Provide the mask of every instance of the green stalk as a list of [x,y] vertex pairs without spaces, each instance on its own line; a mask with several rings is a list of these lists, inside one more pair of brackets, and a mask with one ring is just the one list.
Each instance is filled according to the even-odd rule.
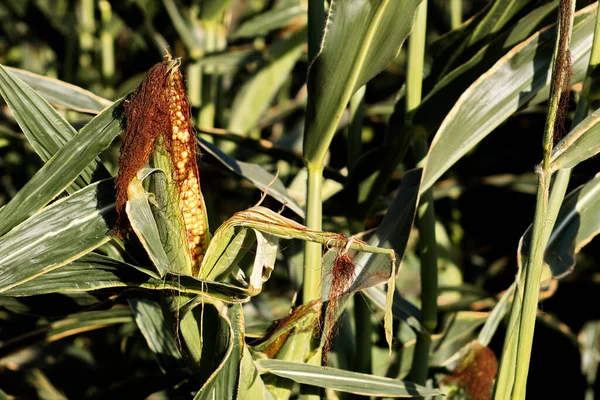
[[556,41],[548,115],[543,138],[543,158],[539,174],[535,213],[532,232],[531,249],[526,265],[519,273],[516,292],[511,311],[511,315],[503,352],[498,379],[496,383],[495,399],[525,399],[526,387],[537,309],[545,249],[568,184],[568,173],[559,175],[555,181],[552,196],[550,196],[550,187],[551,173],[549,169],[556,120],[559,109],[560,98],[568,76],[560,60],[570,46],[574,9],[575,5],[573,0],[563,0],[559,11]]
[[[324,167],[322,158],[318,163],[307,163],[308,179],[307,177],[306,228],[322,231],[322,176]],[[303,287],[302,299],[304,304],[320,298],[322,271],[322,245],[315,243],[306,243],[304,254]],[[308,55],[309,63],[315,58],[320,49],[324,25],[324,0],[308,0]],[[319,400],[321,392],[317,387],[301,385],[301,399],[306,400]],[[309,354],[316,346],[317,341],[313,337],[312,330],[298,334],[293,340],[308,344]],[[320,364],[321,356],[316,357],[314,353],[307,363]]]
[[104,81],[104,85],[108,95],[112,96],[114,91],[112,86],[115,70],[114,47],[114,37],[108,28],[112,18],[112,12],[110,3],[106,0],[101,0],[98,5],[101,13],[102,28],[100,36],[101,43],[102,65],[102,77]]
[[462,0],[451,0],[450,5],[451,25],[451,29],[453,30],[459,27],[462,23]]
[[[419,243],[421,266],[420,270],[421,280],[421,307],[422,323],[427,332],[418,336],[409,380],[419,384],[424,384],[428,375],[428,361],[431,342],[430,335],[437,325],[437,278],[438,274],[437,255],[437,245],[435,233],[435,217],[433,192],[430,188],[421,197],[417,215],[417,226],[420,234]],[[406,110],[409,115],[418,107],[421,101],[423,71],[425,48],[427,12],[427,1],[424,0],[417,10],[414,29],[409,38],[406,92]],[[423,137],[416,137],[413,146],[414,155],[420,167],[425,162],[428,151],[427,139]]]
[[[303,300],[304,304],[320,298],[320,294],[322,274],[321,261],[322,263],[322,244],[307,242],[305,246],[304,278],[303,281]],[[318,165],[307,163],[308,175],[306,225],[309,229],[320,231],[322,230],[322,202],[321,198],[323,165]]]

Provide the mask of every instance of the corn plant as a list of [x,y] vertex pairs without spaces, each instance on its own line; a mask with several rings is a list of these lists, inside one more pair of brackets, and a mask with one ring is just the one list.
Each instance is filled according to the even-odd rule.
[[[599,152],[596,77],[600,54],[597,2],[510,0],[475,2],[423,0],[226,0],[50,1],[0,3],[1,45],[10,51],[0,55],[0,95],[5,103],[0,118],[0,398],[203,398],[236,399],[445,397],[459,399],[521,399],[549,394],[566,398],[593,397],[596,383],[598,322],[583,309],[580,325],[555,305],[570,285],[595,282],[594,249],[589,244],[600,230],[597,166],[592,158]],[[547,389],[538,380],[557,370],[549,350],[537,350],[549,331],[570,345],[552,345],[581,357],[581,385]]]

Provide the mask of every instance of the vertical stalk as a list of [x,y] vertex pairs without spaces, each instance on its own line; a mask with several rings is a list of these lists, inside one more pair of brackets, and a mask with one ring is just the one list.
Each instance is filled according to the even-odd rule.
[[557,28],[557,38],[555,47],[551,89],[548,113],[543,138],[543,159],[538,173],[539,177],[530,253],[526,265],[519,273],[506,341],[504,346],[499,375],[496,384],[495,399],[525,399],[526,387],[539,296],[540,282],[546,245],[556,219],[568,182],[568,174],[557,177],[553,190],[554,195],[550,196],[550,159],[552,150],[557,117],[561,105],[561,96],[568,95],[570,72],[570,55],[569,50],[572,30],[575,2],[571,0],[562,0],[559,8]]
[[110,96],[112,96],[114,91],[112,86],[115,70],[114,47],[114,38],[109,29],[109,25],[112,20],[112,11],[110,3],[106,0],[101,0],[98,4],[101,14],[102,29],[100,34],[102,61],[102,76],[106,93]]
[[[321,270],[322,246],[318,243],[307,242],[305,246],[305,254],[303,288],[303,300],[304,304],[316,299],[320,299],[320,292],[322,275]],[[307,164],[308,174],[306,225],[309,229],[318,230],[322,230],[322,202],[321,198],[322,184],[322,177],[323,165]]]
[[[305,250],[303,285],[303,300],[304,304],[320,298],[320,290],[322,275],[321,260],[322,246],[317,243],[306,243]],[[321,230],[322,224],[322,201],[321,197],[322,187],[322,180],[323,164],[307,163],[308,174],[307,187],[307,195],[306,226],[310,229],[317,230]],[[308,0],[308,48],[309,60],[312,60],[318,53],[320,47],[324,21],[324,4],[323,0]]]
[[462,0],[451,0],[450,5],[451,27],[452,31],[453,30],[459,27],[462,23]]
[[[303,283],[303,291],[302,295],[303,303],[306,304],[314,300],[320,299],[320,294],[322,274],[322,248],[320,244],[306,242],[304,256]],[[308,176],[307,180],[306,223],[307,228],[320,231],[322,227],[322,176],[324,167],[321,159],[319,164],[307,163]],[[315,58],[320,49],[324,26],[324,0],[308,0],[308,54],[309,64]],[[301,385],[301,399],[306,400],[317,400],[321,397],[319,388]],[[294,340],[308,344],[309,351],[315,348],[312,331],[300,333]],[[314,353],[307,363],[316,364],[321,362],[320,352],[317,351],[318,358]]]
[[[421,197],[417,215],[417,225],[419,232],[419,245],[421,266],[420,270],[421,280],[421,307],[422,323],[428,332],[418,335],[410,377],[412,381],[419,384],[424,384],[428,375],[428,360],[431,342],[430,335],[437,325],[437,278],[438,274],[437,255],[437,245],[435,233],[435,217],[433,192],[430,188]],[[406,111],[409,116],[421,103],[422,82],[425,48],[427,12],[427,1],[424,0],[417,10],[414,29],[409,38],[407,78],[406,86],[407,90]],[[428,152],[428,146],[426,137],[416,137],[413,146],[414,154],[419,166],[423,165]]]

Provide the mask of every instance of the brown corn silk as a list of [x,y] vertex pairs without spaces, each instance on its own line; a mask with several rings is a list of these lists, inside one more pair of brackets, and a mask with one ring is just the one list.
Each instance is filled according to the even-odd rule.
[[196,276],[207,248],[204,202],[201,194],[198,168],[196,160],[195,143],[190,120],[190,107],[187,99],[182,75],[177,64],[169,59],[152,67],[129,101],[125,103],[126,131],[119,161],[119,173],[115,182],[116,190],[117,228],[114,233],[121,237],[129,226],[125,209],[128,197],[127,188],[140,169],[149,161],[156,138],[162,137],[164,144],[173,164],[173,172],[172,181],[175,185],[181,214],[184,222],[188,247],[193,261],[192,272]]
[[347,253],[346,249],[342,249],[335,257],[332,268],[330,272],[331,278],[331,286],[329,296],[329,305],[326,313],[325,320],[327,328],[322,355],[322,364],[327,366],[328,356],[331,349],[332,343],[338,327],[338,323],[339,305],[341,297],[345,295],[350,287],[355,275],[355,266],[352,260]]

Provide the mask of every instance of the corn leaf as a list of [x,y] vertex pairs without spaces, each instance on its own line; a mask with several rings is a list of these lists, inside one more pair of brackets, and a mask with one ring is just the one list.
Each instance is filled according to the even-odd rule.
[[53,78],[50,78],[20,69],[8,67],[3,67],[7,70],[27,84],[48,102],[60,108],[73,110],[85,113],[96,114],[109,106],[114,102],[96,95],[79,87]]
[[[565,197],[545,251],[544,261],[554,278],[560,278],[570,273],[576,265],[576,254],[595,237],[600,233],[600,175],[596,177],[573,191]],[[518,260],[520,265],[525,265],[526,256],[529,250],[531,239],[531,225],[523,236],[520,243]]]
[[235,277],[244,277],[238,272],[237,262],[247,248],[248,243],[246,237],[241,232],[246,229],[252,229],[257,236],[259,247],[253,269],[250,274],[251,278],[246,284],[248,292],[253,295],[257,294],[262,286],[262,282],[268,278],[273,267],[275,259],[276,238],[290,239],[294,238],[339,248],[346,247],[353,250],[383,254],[387,256],[388,267],[393,256],[393,251],[365,244],[356,240],[351,240],[337,233],[313,231],[294,221],[286,218],[264,207],[256,206],[237,213],[218,228],[208,248],[200,269],[200,278],[208,280],[217,279],[221,280],[227,275],[233,273]]
[[[382,222],[369,241],[369,245],[382,248],[392,248],[394,252],[392,263],[401,262],[405,252],[418,200],[418,190],[421,177],[421,169],[416,169],[407,173],[395,197]],[[388,281],[388,289],[384,301],[375,303],[382,305],[385,312],[384,325],[387,340],[391,347],[392,337],[392,319],[394,315],[403,320],[411,320],[413,326],[421,330],[421,326],[416,319],[413,310],[411,319],[403,310],[402,304],[395,294],[395,266],[390,263],[390,256],[381,254],[361,252],[356,254],[353,258],[355,270],[353,279],[346,294],[351,294],[374,287],[384,282]],[[324,301],[329,298],[332,278],[332,274],[326,271],[321,293],[321,297]],[[350,297],[346,296],[338,300],[336,314],[341,315]],[[326,254],[324,263],[329,269],[336,254],[336,250],[329,250]],[[374,291],[369,294],[380,301],[379,291]]]
[[[128,187],[128,200],[126,206],[126,212],[132,229],[147,252],[160,276],[164,276],[171,268],[171,260],[165,250],[166,244],[161,237],[157,223],[151,209],[149,202],[150,194],[145,191],[140,180],[136,177],[131,182]],[[191,261],[186,265],[191,272]]]
[[467,45],[470,46],[497,32],[507,24],[513,16],[515,16],[519,11],[533,1],[531,0],[511,0],[507,1],[495,1],[491,3],[490,7],[484,16],[474,28],[467,41]]
[[[530,6],[533,1],[529,0],[496,0],[488,3],[488,6],[466,21],[457,29],[448,34],[444,35],[431,45],[431,52],[436,55],[434,62],[433,70],[441,70],[440,74],[444,75],[450,68],[454,68],[457,60],[466,52],[472,52],[477,49],[479,44],[485,43],[485,39],[501,32],[504,28],[509,29],[513,27],[509,24],[514,17],[522,10]],[[558,2],[554,1],[553,7],[556,8]],[[439,65],[436,65],[435,61],[439,61]],[[435,76],[440,76],[436,72]]]
[[151,290],[186,294],[199,295],[229,303],[241,303],[250,300],[245,291],[228,284],[209,281],[201,281],[191,276],[183,275],[168,274],[161,278],[150,271],[135,266],[109,257],[93,253],[89,253],[61,267],[39,275],[32,279],[2,292],[2,295],[11,296],[28,296],[55,293],[75,293],[105,289],[131,288],[136,287]]
[[[432,143],[425,168],[421,191],[426,190],[457,161],[519,108],[531,100],[542,91],[546,93],[549,89],[550,77],[550,66],[555,40],[556,30],[554,27],[540,31],[524,42],[514,48],[474,83],[463,93],[441,125]],[[573,30],[571,53],[573,61],[574,81],[581,79],[587,66],[592,42],[597,4],[593,4],[576,13]]]
[[377,376],[364,374],[333,368],[278,360],[258,359],[256,363],[260,374],[268,373],[295,381],[299,383],[367,396],[375,396],[399,398],[408,398],[441,395],[438,390],[428,388],[415,384]]
[[489,312],[461,311],[451,316],[447,321],[441,334],[434,335],[433,340],[433,348],[434,350],[430,356],[430,365],[435,366],[443,366],[454,356],[458,354],[462,348],[473,340],[476,336],[476,330],[485,323],[490,314]]
[[199,138],[199,145],[208,153],[213,156],[229,170],[239,176],[249,180],[254,186],[261,190],[265,191],[272,197],[288,207],[291,210],[301,217],[304,217],[304,211],[287,191],[282,181],[275,176],[269,173],[259,165],[236,160],[227,155],[217,147]]
[[[77,134],[76,130],[53,108],[35,91],[6,68],[0,65],[0,94],[5,100],[26,137],[43,161],[47,161],[62,147]],[[97,157],[85,168],[68,189],[71,193],[80,189],[91,183],[94,178],[98,180],[110,177],[110,175]]]
[[238,392],[241,362],[243,351],[245,347],[243,332],[243,326],[244,322],[242,306],[231,306],[227,312],[227,318],[223,317],[230,325],[230,346],[221,363],[213,373],[194,398],[196,400],[219,399],[237,399],[242,394]]
[[146,341],[149,347],[154,353],[161,368],[165,373],[169,372],[180,371],[185,367],[185,363],[177,345],[172,329],[163,317],[163,312],[161,306],[156,302],[149,299],[133,297],[128,300],[135,318],[135,321]]
[[415,11],[421,0],[339,0],[330,2],[330,8],[320,52],[310,66],[308,78],[308,100],[304,141],[304,157],[307,162],[322,166],[323,160],[345,108],[353,94],[362,86],[382,70],[398,55],[401,46],[411,30]]
[[254,360],[247,346],[244,346],[243,351],[240,370],[238,397],[239,400],[274,400],[270,393],[266,387],[264,382],[260,376],[257,368],[254,362]]
[[204,67],[212,72],[216,74],[223,73],[230,73],[235,72],[242,67],[253,62],[259,61],[263,58],[261,52],[252,48],[250,49],[228,49],[221,53],[212,54],[208,56],[204,57],[197,61],[197,65]]
[[8,233],[0,238],[0,293],[43,274],[60,267],[84,255],[109,240],[109,232],[114,220],[114,196],[113,179],[90,185],[68,197],[61,199],[37,213]]
[[516,45],[529,37],[543,26],[542,24],[548,15],[552,15],[556,11],[557,1],[540,6],[524,17],[498,37],[491,41],[483,47],[467,61],[457,67],[442,78],[427,95],[417,109],[413,118],[413,124],[425,126],[428,133],[434,131],[444,119],[464,91],[479,77],[487,71],[503,56]]
[[302,47],[306,39],[306,27],[296,32],[288,37],[277,42],[271,47],[266,57],[267,63],[250,79],[245,83],[237,94],[232,105],[231,116],[228,127],[228,131],[240,134],[246,134],[254,128],[283,85],[289,78],[291,71],[302,53]]
[[[379,147],[364,154],[350,174],[346,192],[351,193],[360,207],[357,212],[355,205],[348,211],[361,218],[365,216],[383,192],[390,177],[403,159],[414,136],[431,134],[439,127],[460,96],[477,78],[488,70],[507,52],[519,42],[526,39],[539,28],[547,16],[556,10],[557,2],[541,5],[484,46],[468,60],[441,78],[410,117],[405,115],[405,96],[400,97],[396,103],[388,124],[384,143]],[[436,59],[443,60],[443,68],[448,66],[448,57],[441,56],[438,49],[431,49],[432,53],[436,55]],[[458,53],[456,45],[450,47],[452,54]]]
[[121,132],[120,122],[117,115],[121,106],[121,102],[116,102],[82,128],[79,133],[63,146],[0,211],[0,235],[4,234],[40,209],[67,188],[77,177]]
[[12,338],[8,341],[3,342],[0,346],[0,359],[8,355],[27,347],[42,343],[48,343],[85,332],[104,328],[116,324],[128,323],[133,321],[131,311],[125,307],[114,307],[108,310],[83,312],[51,323],[29,332],[23,335]]
[[596,110],[571,130],[553,149],[551,157],[550,166],[552,171],[564,168],[572,168],[581,162],[600,153],[600,110]]
[[300,20],[305,23],[306,19],[307,7],[304,2],[297,0],[288,0],[279,3],[274,7],[253,17],[246,21],[233,33],[232,38],[252,38],[260,35],[264,35],[272,31],[286,26],[292,23]]

